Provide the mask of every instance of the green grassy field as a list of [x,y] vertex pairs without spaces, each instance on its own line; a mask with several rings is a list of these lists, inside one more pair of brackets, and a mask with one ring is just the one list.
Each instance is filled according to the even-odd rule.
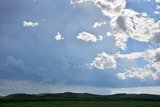
[[160,107],[160,102],[143,101],[42,101],[40,102],[12,102],[0,103],[0,107]]

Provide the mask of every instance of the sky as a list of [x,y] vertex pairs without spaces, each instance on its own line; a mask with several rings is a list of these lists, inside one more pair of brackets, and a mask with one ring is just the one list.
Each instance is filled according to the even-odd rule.
[[83,92],[106,95],[120,93],[137,93],[160,94],[160,0],[0,0],[0,95],[6,95],[14,93],[28,93],[32,94],[43,93],[78,92]]

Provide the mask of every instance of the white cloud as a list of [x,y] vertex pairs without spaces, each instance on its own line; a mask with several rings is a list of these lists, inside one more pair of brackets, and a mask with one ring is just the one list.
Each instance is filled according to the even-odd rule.
[[125,72],[118,73],[117,76],[120,79],[135,78],[139,78],[145,80],[147,78],[151,78],[155,80],[160,79],[160,48],[155,49],[146,50],[143,52],[136,52],[128,54],[117,54],[113,56],[116,58],[131,60],[134,60],[139,58],[143,58],[145,60],[149,62],[149,64],[144,66],[145,67],[134,67],[125,71]]
[[94,35],[90,33],[84,31],[81,33],[79,33],[79,36],[78,34],[77,39],[80,39],[87,42],[91,41],[92,42],[97,42],[98,40],[102,40],[103,38],[104,37],[100,36],[98,38]]
[[104,52],[100,53],[102,54],[98,54],[98,55],[95,59],[91,64],[92,67],[97,67],[95,68],[102,69],[115,68],[117,65],[116,61],[113,56],[110,55]]
[[160,13],[159,11],[154,11],[154,15],[155,14],[159,15]]
[[146,61],[150,62],[154,63],[153,62],[157,61],[156,57],[157,58],[156,56],[160,54],[160,48],[156,48],[158,49],[154,49],[146,50],[144,51],[142,56]]
[[142,16],[142,14],[141,14],[129,9],[124,9],[122,13],[116,20],[112,19],[110,23],[110,24],[112,28],[112,34],[115,38],[115,42],[117,47],[124,50],[128,47],[126,47],[126,43],[128,40],[128,38],[130,38],[134,39],[138,41],[145,42],[151,42],[151,38],[152,38],[157,35],[154,35],[160,32],[159,27],[160,29],[159,20],[157,23],[154,19],[147,17]]
[[157,60],[156,57],[156,56],[160,54],[160,48],[156,48],[158,49],[149,49],[142,52],[135,52],[127,54],[114,54],[114,57],[119,59],[123,59],[124,61],[124,59],[129,60],[133,60],[137,59],[142,58],[147,61],[150,62],[155,62]]
[[93,26],[93,28],[101,27],[101,26],[106,24],[106,22],[95,22]]
[[107,36],[111,36],[113,35],[109,32],[107,32]]
[[94,2],[96,6],[97,6],[101,9],[103,14],[105,15],[113,18],[118,16],[122,11],[124,7],[125,9],[126,0],[70,0],[71,4],[78,3],[82,3],[90,1],[90,2]]
[[160,48],[156,48],[158,49],[149,49],[142,52],[135,52],[127,54],[114,54],[115,59],[116,58],[129,60],[133,60],[137,59],[142,58],[147,61],[149,62],[153,62],[152,63],[158,60],[157,58],[159,58],[156,56],[160,55]]
[[160,45],[160,32],[156,33],[153,35],[155,36],[150,39],[151,43]]
[[117,74],[117,77],[120,79],[135,78],[139,78],[145,80],[147,79],[145,78],[151,78],[155,80],[156,80],[160,79],[160,62],[156,62],[154,63],[146,65],[144,68],[139,67],[138,69],[138,67],[134,67],[124,72],[121,72]]
[[156,9],[160,9],[160,6],[158,4]]
[[160,61],[160,48],[155,49],[146,50],[143,52],[135,52],[127,54],[121,54],[119,53],[110,55],[104,52],[103,51],[100,55],[99,53],[98,55],[95,59],[91,64],[92,67],[95,67],[99,69],[100,69],[116,68],[117,67],[117,63],[116,61],[117,59],[124,60],[133,60],[137,59],[142,58],[147,61],[153,63],[157,61]]
[[39,25],[38,22],[25,21],[23,21],[23,26],[28,27],[35,27]]
[[159,3],[160,1],[160,0],[155,0],[155,2]]
[[99,7],[100,9],[101,7],[102,12],[105,16],[109,16],[111,18],[115,18],[120,15],[122,11],[125,7],[126,3],[126,0],[94,0],[95,5]]
[[70,0],[70,3],[72,4],[79,3],[77,4],[90,1],[95,1],[93,0]]
[[[146,42],[150,42],[150,39],[155,36],[155,33],[160,32],[159,27],[160,27],[158,23],[160,22],[156,22],[154,19],[147,17],[148,16],[144,13],[140,13],[136,12],[133,10],[129,9],[125,9],[126,1],[124,0],[103,0],[95,0],[95,2],[96,6],[100,7],[105,16],[107,16],[111,18],[110,24],[112,29],[112,34],[115,38],[115,43],[117,47],[124,50],[127,48],[126,43],[129,37],[130,38],[140,41]],[[115,9],[119,8],[118,9],[118,10]]]
[[135,78],[136,76],[136,78],[145,79],[145,78],[150,76],[152,72],[144,70],[143,68],[130,68],[132,69],[125,71],[127,72],[119,73],[118,73],[117,77],[120,79]]
[[99,35],[101,36],[97,36],[99,37],[99,40],[103,40],[103,36]]
[[[110,25],[111,29],[112,30],[107,33],[108,36],[113,36],[115,41],[115,45],[120,49],[124,50],[128,49],[126,44],[129,38],[142,42],[148,42],[156,45],[160,45],[160,22],[159,20],[157,21],[150,17],[145,13],[140,13],[135,11],[131,9],[126,9],[126,0],[93,0],[94,4],[101,9],[102,12],[105,16],[110,18]],[[101,69],[116,68],[117,64],[117,59],[124,60],[133,60],[141,58],[142,58],[150,63],[144,67],[136,68],[132,68],[126,71],[127,72],[120,73],[118,74],[121,79],[132,78],[134,77],[144,79],[149,77],[155,80],[159,78],[159,70],[160,52],[160,48],[156,48],[158,49],[148,49],[142,52],[135,52],[128,54],[116,54],[110,55],[104,52],[103,52],[97,56],[93,62],[91,63],[92,67],[97,67],[95,68]],[[92,27],[97,27],[103,25],[100,23],[94,23],[96,24]],[[80,4],[81,3],[85,2],[87,0],[81,0]],[[159,14],[159,12],[155,10],[155,14]],[[159,0],[154,1],[156,2],[160,2]]]
[[140,14],[144,17],[147,17],[148,16],[147,13],[142,13]]
[[[160,33],[160,21],[157,21],[152,18],[148,17],[146,13],[139,13],[131,9],[126,9],[126,0],[94,0],[91,2],[94,2],[97,7],[99,7],[104,15],[110,18],[111,34],[115,39],[115,45],[119,48],[123,50],[126,50],[127,48],[126,43],[128,40],[128,38],[131,38],[141,42],[148,42],[152,43],[151,39],[155,37],[157,33]],[[85,2],[85,0],[81,0],[81,3]],[[96,23],[95,26],[97,26],[100,24]],[[155,2],[159,2],[158,0]],[[158,13],[157,11],[156,13]]]
[[133,60],[143,57],[143,53],[141,52],[133,52],[135,53],[125,54],[119,54],[119,53],[114,55],[115,57],[116,58],[129,60]]
[[55,40],[59,41],[64,39],[64,37],[59,33],[61,32],[57,32],[57,35],[53,38],[55,38]]

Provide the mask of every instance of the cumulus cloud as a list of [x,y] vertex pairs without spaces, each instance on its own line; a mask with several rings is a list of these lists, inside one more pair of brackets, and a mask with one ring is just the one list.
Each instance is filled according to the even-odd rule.
[[61,32],[57,32],[57,35],[53,38],[58,41],[65,39],[64,38],[60,33]]
[[155,57],[155,61],[157,62],[160,61],[160,53],[157,53]]
[[156,57],[157,58],[156,56],[160,54],[160,48],[156,48],[158,49],[154,49],[146,50],[144,51],[142,57],[143,55],[143,57],[146,61],[150,62],[154,63],[153,62],[157,61]]
[[71,5],[72,4],[77,3],[81,3],[89,1],[95,1],[93,0],[70,0]]
[[101,27],[101,26],[106,24],[106,22],[95,22],[93,26],[93,28]]
[[155,62],[157,60],[156,57],[156,56],[160,54],[160,48],[156,48],[158,49],[149,49],[142,52],[135,52],[127,54],[123,54],[117,53],[119,54],[114,54],[114,57],[118,59],[133,60],[137,59],[142,58],[147,61],[150,62]]
[[103,14],[106,16],[113,18],[115,18],[120,15],[122,11],[125,7],[126,3],[126,0],[95,0],[94,2],[96,6],[99,6],[97,7],[101,8]]
[[91,64],[92,67],[97,67],[95,68],[102,69],[115,68],[117,65],[117,63],[113,56],[110,55],[104,52],[100,53],[102,54],[98,54],[98,55],[95,59]]
[[[160,45],[160,21],[154,19],[150,17],[145,13],[140,13],[135,11],[131,9],[127,9],[126,6],[126,0],[75,0],[76,2],[74,3],[84,3],[82,2],[90,1],[94,3],[94,5],[101,9],[102,12],[105,16],[110,18],[110,22],[109,22],[111,29],[111,31],[107,32],[107,36],[111,36],[114,37],[115,45],[120,49],[124,50],[128,49],[126,44],[129,38],[142,42],[148,42],[153,44],[157,46]],[[143,66],[145,67],[136,67],[129,69],[124,72],[118,73],[117,77],[121,79],[132,78],[139,78],[144,80],[145,79],[149,77],[155,80],[159,79],[159,73],[160,63],[159,65],[160,57],[160,48],[156,48],[158,49],[148,49],[142,52],[135,52],[127,54],[123,54],[119,53],[110,55],[104,52],[103,52],[97,56],[91,64],[91,66],[100,69],[116,68],[118,64],[117,60],[133,60],[137,59],[142,58],[150,64]],[[95,28],[100,26],[104,24],[96,22],[93,27]],[[155,14],[159,14],[159,12],[155,10]],[[159,0],[155,0],[155,2],[159,3]],[[159,8],[158,6],[157,4],[157,8]]]
[[155,0],[155,2],[159,3],[160,1],[160,0]]
[[156,9],[158,9],[156,10],[160,9],[160,6],[158,4]]
[[107,32],[107,36],[111,36],[113,35],[109,32]]
[[154,11],[154,15],[155,14],[159,15],[160,13],[159,11]]
[[116,59],[117,58],[120,59],[133,60],[143,57],[143,53],[141,52],[133,52],[135,53],[125,54],[121,54],[119,53],[114,55]]
[[[126,43],[128,40],[128,38],[131,38],[141,42],[148,42],[152,43],[152,38],[157,38],[157,34],[160,33],[160,21],[157,21],[152,18],[148,17],[145,13],[140,13],[135,11],[131,9],[126,9],[126,0],[93,0],[94,4],[101,9],[102,13],[106,16],[110,18],[110,22],[111,30],[110,32],[111,34],[115,39],[115,44],[119,49],[126,50],[127,48]],[[85,2],[85,0],[81,0],[81,3]],[[100,24],[96,23],[95,25],[96,27]],[[79,1],[77,0],[76,0],[77,2]],[[155,1],[158,2],[160,1]]]
[[144,68],[139,67],[141,68],[135,67],[134,67],[124,72],[121,72],[117,74],[117,77],[120,79],[125,80],[123,79],[134,78],[139,78],[143,80],[146,80],[147,78],[151,78],[155,80],[156,80],[160,79],[160,62],[156,62],[156,63],[146,65]]
[[160,45],[160,32],[156,33],[155,34],[150,40],[153,44],[157,44]]
[[89,42],[89,41],[92,42],[97,42],[98,40],[102,40],[103,38],[103,36],[99,36],[97,37],[94,35],[90,33],[83,31],[84,32],[80,33],[79,34],[77,37],[77,39],[80,39],[84,41]]
[[157,22],[153,19],[143,14],[145,13],[140,13],[133,11],[135,10],[127,9],[125,8],[126,2],[126,0],[95,0],[95,4],[100,8],[101,8],[104,15],[111,18],[110,25],[112,30],[111,32],[113,36],[115,39],[115,45],[119,48],[123,50],[124,50],[127,48],[126,43],[128,40],[129,37],[138,41],[146,42],[150,42],[150,39],[154,37],[155,35],[156,34],[160,32],[159,27],[160,29],[159,22],[159,21]]
[[71,0],[71,4],[77,3],[81,3],[91,1],[89,2],[94,2],[95,5],[99,7],[102,11],[103,14],[110,17],[117,17],[117,15],[119,15],[122,11],[124,7],[125,9],[126,0]]
[[134,59],[142,58],[147,61],[149,62],[149,64],[144,66],[145,67],[134,67],[125,71],[125,72],[118,73],[117,76],[120,79],[135,78],[139,78],[145,80],[147,78],[151,78],[155,80],[156,80],[160,79],[160,48],[155,49],[146,50],[143,52],[137,52],[129,54],[118,54],[114,56],[117,58],[131,60],[136,60]]
[[160,32],[159,28],[160,28],[159,24],[159,20],[157,23],[154,19],[147,17],[141,15],[143,14],[141,14],[129,9],[124,9],[122,13],[116,20],[112,19],[110,23],[112,30],[112,35],[114,36],[115,40],[116,46],[121,49],[124,50],[127,48],[126,43],[128,40],[128,38],[130,38],[134,39],[138,41],[145,42],[151,42],[151,39],[156,36],[157,36],[156,34]]
[[146,50],[142,52],[135,52],[127,54],[121,54],[119,53],[110,55],[104,52],[103,51],[100,55],[99,53],[98,55],[95,59],[91,64],[92,67],[95,67],[99,69],[100,69],[116,68],[117,66],[117,61],[116,61],[117,59],[124,60],[133,60],[137,59],[142,58],[147,61],[152,63],[156,62],[160,60],[159,55],[160,57],[160,48],[156,48],[158,49],[154,49]]
[[38,22],[25,21],[23,21],[23,26],[28,27],[35,27],[39,25]]

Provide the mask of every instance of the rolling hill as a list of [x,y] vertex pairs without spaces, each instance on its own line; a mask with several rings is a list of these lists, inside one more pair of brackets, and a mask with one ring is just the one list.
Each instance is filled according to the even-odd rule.
[[128,94],[122,93],[122,94],[106,95],[100,95],[85,93],[76,93],[67,92],[63,93],[57,93],[53,94],[51,93],[35,94],[27,94],[23,93],[11,94],[1,98],[0,97],[0,101],[9,100],[23,100],[21,99],[26,100],[95,100],[100,101],[100,100],[104,101],[109,100],[113,101],[118,100],[118,101],[121,100],[126,100],[143,101],[160,101],[160,95],[144,94]]

